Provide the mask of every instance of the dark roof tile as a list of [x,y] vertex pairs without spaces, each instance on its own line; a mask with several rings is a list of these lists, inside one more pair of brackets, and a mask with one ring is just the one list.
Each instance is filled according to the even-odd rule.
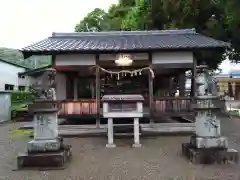
[[26,52],[40,52],[63,51],[110,51],[133,50],[145,50],[176,49],[199,48],[215,48],[220,47],[222,48],[231,46],[230,44],[222,41],[216,40],[210,37],[205,36],[197,33],[194,29],[186,29],[184,30],[173,30],[151,31],[137,31],[95,32],[66,33],[55,33],[50,37],[48,38],[28,46],[22,49],[21,51]]

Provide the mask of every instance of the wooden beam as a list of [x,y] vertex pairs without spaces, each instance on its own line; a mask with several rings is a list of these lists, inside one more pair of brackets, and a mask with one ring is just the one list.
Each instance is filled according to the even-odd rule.
[[161,69],[159,70],[164,69],[183,69],[187,70],[192,68],[193,64],[194,63],[167,63],[169,64],[163,63],[165,64],[153,64],[153,68],[156,69]]
[[[96,98],[97,108],[97,112],[96,125],[98,129],[100,126],[100,102],[101,104],[100,100],[101,102],[100,95],[100,70],[98,66],[96,66]],[[97,54],[96,57],[96,65],[100,64],[99,63],[99,54]]]
[[56,55],[52,55],[51,58],[51,64],[54,69],[56,65]]

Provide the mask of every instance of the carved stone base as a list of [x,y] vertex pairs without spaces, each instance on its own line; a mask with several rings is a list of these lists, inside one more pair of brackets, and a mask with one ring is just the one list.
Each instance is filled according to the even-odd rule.
[[17,158],[17,168],[18,170],[23,169],[44,169],[48,170],[53,169],[63,169],[65,168],[65,164],[69,161],[72,155],[71,151],[71,147],[70,145],[66,145],[65,147],[60,150],[56,152],[35,153],[27,153],[19,154]]
[[51,152],[60,150],[60,149],[62,145],[60,140],[58,139],[54,140],[33,140],[29,142],[28,143],[27,149],[29,153],[34,152]]
[[228,141],[226,137],[200,137],[192,136],[190,141],[191,145],[197,148],[211,148],[226,149],[228,146]]
[[189,143],[183,143],[182,146],[182,151],[183,155],[187,157],[193,164],[211,164],[218,163],[216,164],[226,163],[224,164],[231,163],[238,163],[238,151],[234,149],[225,149],[207,148],[195,148]]

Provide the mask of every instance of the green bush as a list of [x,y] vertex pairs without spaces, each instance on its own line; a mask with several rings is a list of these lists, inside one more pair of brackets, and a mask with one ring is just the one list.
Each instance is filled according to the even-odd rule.
[[18,117],[18,116],[22,114],[22,112],[27,111],[27,105],[32,102],[33,98],[31,93],[29,92],[13,91],[11,93],[11,118],[14,119]]
[[228,112],[230,113],[229,114],[232,116],[240,116],[239,110],[232,110]]
[[26,104],[30,102],[32,102],[33,98],[32,100],[32,94],[29,92],[28,92],[15,91],[11,92],[11,101],[12,105],[15,104]]

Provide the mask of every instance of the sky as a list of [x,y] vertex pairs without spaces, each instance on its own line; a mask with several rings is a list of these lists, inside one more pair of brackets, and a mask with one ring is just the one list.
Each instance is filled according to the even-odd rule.
[[52,32],[73,32],[76,24],[95,8],[102,8],[106,10],[113,4],[117,3],[117,0],[0,0],[1,5],[0,14],[0,20],[1,24],[0,31],[0,47],[14,48],[18,49],[35,42],[43,39],[49,36],[51,36]]
[[[81,20],[90,12],[95,8],[101,8],[107,10],[111,4],[115,4],[119,0],[0,0],[1,5],[0,14],[0,20],[1,24],[0,31],[0,47],[3,47],[19,49],[23,47],[33,43],[41,40],[49,36],[51,36],[52,32],[73,32],[76,24]],[[220,68],[224,70],[225,73],[228,73],[231,68],[230,62],[227,60],[220,65]]]
[[232,63],[227,59],[225,60],[219,65],[219,69],[223,70],[222,71],[221,75],[222,74],[227,74],[236,73],[236,71],[239,75],[240,71],[240,63]]

